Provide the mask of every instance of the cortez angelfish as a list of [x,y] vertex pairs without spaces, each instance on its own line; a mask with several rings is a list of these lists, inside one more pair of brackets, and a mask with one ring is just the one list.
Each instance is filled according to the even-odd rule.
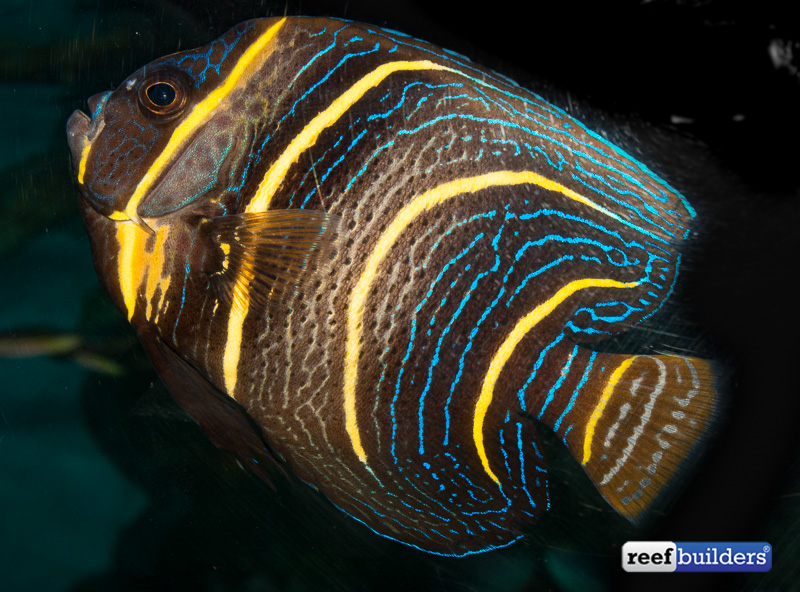
[[245,21],[208,46],[159,59],[131,75],[118,89],[89,99],[91,118],[76,111],[66,126],[96,268],[105,288],[135,328],[168,389],[219,446],[235,452],[253,467],[271,451],[342,510],[380,534],[432,553],[463,555],[509,545],[548,508],[547,468],[535,427],[538,421],[550,427],[576,457],[611,507],[635,520],[655,501],[707,428],[716,400],[711,365],[701,359],[664,355],[620,355],[595,352],[586,344],[621,332],[655,312],[671,292],[694,212],[685,199],[643,165],[559,109],[513,83],[454,54],[391,31],[345,21],[316,18],[283,18]]

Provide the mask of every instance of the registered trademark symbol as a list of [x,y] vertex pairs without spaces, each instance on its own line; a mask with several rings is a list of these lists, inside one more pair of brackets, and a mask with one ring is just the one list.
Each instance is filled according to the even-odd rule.
[[763,548],[763,550],[766,554],[767,553],[770,551],[770,547],[767,545],[766,544]]

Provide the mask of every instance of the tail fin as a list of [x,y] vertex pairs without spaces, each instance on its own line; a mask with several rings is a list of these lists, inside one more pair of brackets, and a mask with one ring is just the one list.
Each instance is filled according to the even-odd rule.
[[632,520],[638,519],[670,482],[709,427],[717,398],[711,364],[703,359],[663,355],[637,356],[597,354],[595,363],[588,367],[585,382],[571,402],[569,427],[558,423],[550,424],[548,419],[558,416],[554,408],[542,418],[565,442],[605,498],[618,512]]

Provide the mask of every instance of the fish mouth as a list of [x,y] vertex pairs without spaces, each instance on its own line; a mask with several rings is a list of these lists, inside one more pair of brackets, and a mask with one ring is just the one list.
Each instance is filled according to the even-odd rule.
[[114,210],[109,213],[107,204],[98,203],[97,199],[92,199],[92,193],[84,184],[84,178],[86,166],[93,142],[105,126],[104,107],[112,91],[108,91],[94,95],[88,99],[88,104],[92,117],[79,110],[74,111],[68,119],[66,128],[68,144],[71,152],[74,169],[76,173],[78,182],[82,187],[81,194],[92,206],[99,213],[113,220],[131,220],[148,233],[155,233],[141,218],[136,212],[132,218]]
[[87,143],[89,133],[91,126],[91,120],[86,114],[79,110],[77,110],[72,113],[67,122],[67,138],[69,147],[72,155],[73,165],[76,171],[78,170],[84,145]]
[[103,109],[112,92],[108,91],[94,95],[88,99],[89,110],[92,115],[91,118],[85,113],[79,110],[74,111],[68,119],[66,128],[68,144],[71,152],[74,168],[78,176],[79,183],[83,184],[83,176],[88,155],[93,141],[102,130],[105,124]]

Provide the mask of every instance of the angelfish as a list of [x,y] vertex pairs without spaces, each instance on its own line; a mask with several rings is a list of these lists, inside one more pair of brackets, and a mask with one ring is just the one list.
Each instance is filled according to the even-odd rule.
[[548,509],[547,467],[535,424],[544,423],[562,440],[615,511],[635,521],[656,501],[709,427],[717,397],[712,364],[701,359],[668,355],[617,355],[591,350],[591,342],[620,333],[658,310],[675,285],[682,246],[696,214],[685,198],[643,164],[544,99],[467,59],[390,30],[325,18],[271,18],[243,22],[207,46],[158,59],[132,74],[118,89],[89,98],[90,117],[76,110],[66,124],[83,214],[100,280],[133,326],[168,389],[218,446],[234,452],[253,467],[273,454],[342,510],[379,534],[426,551],[460,556],[511,544]]

